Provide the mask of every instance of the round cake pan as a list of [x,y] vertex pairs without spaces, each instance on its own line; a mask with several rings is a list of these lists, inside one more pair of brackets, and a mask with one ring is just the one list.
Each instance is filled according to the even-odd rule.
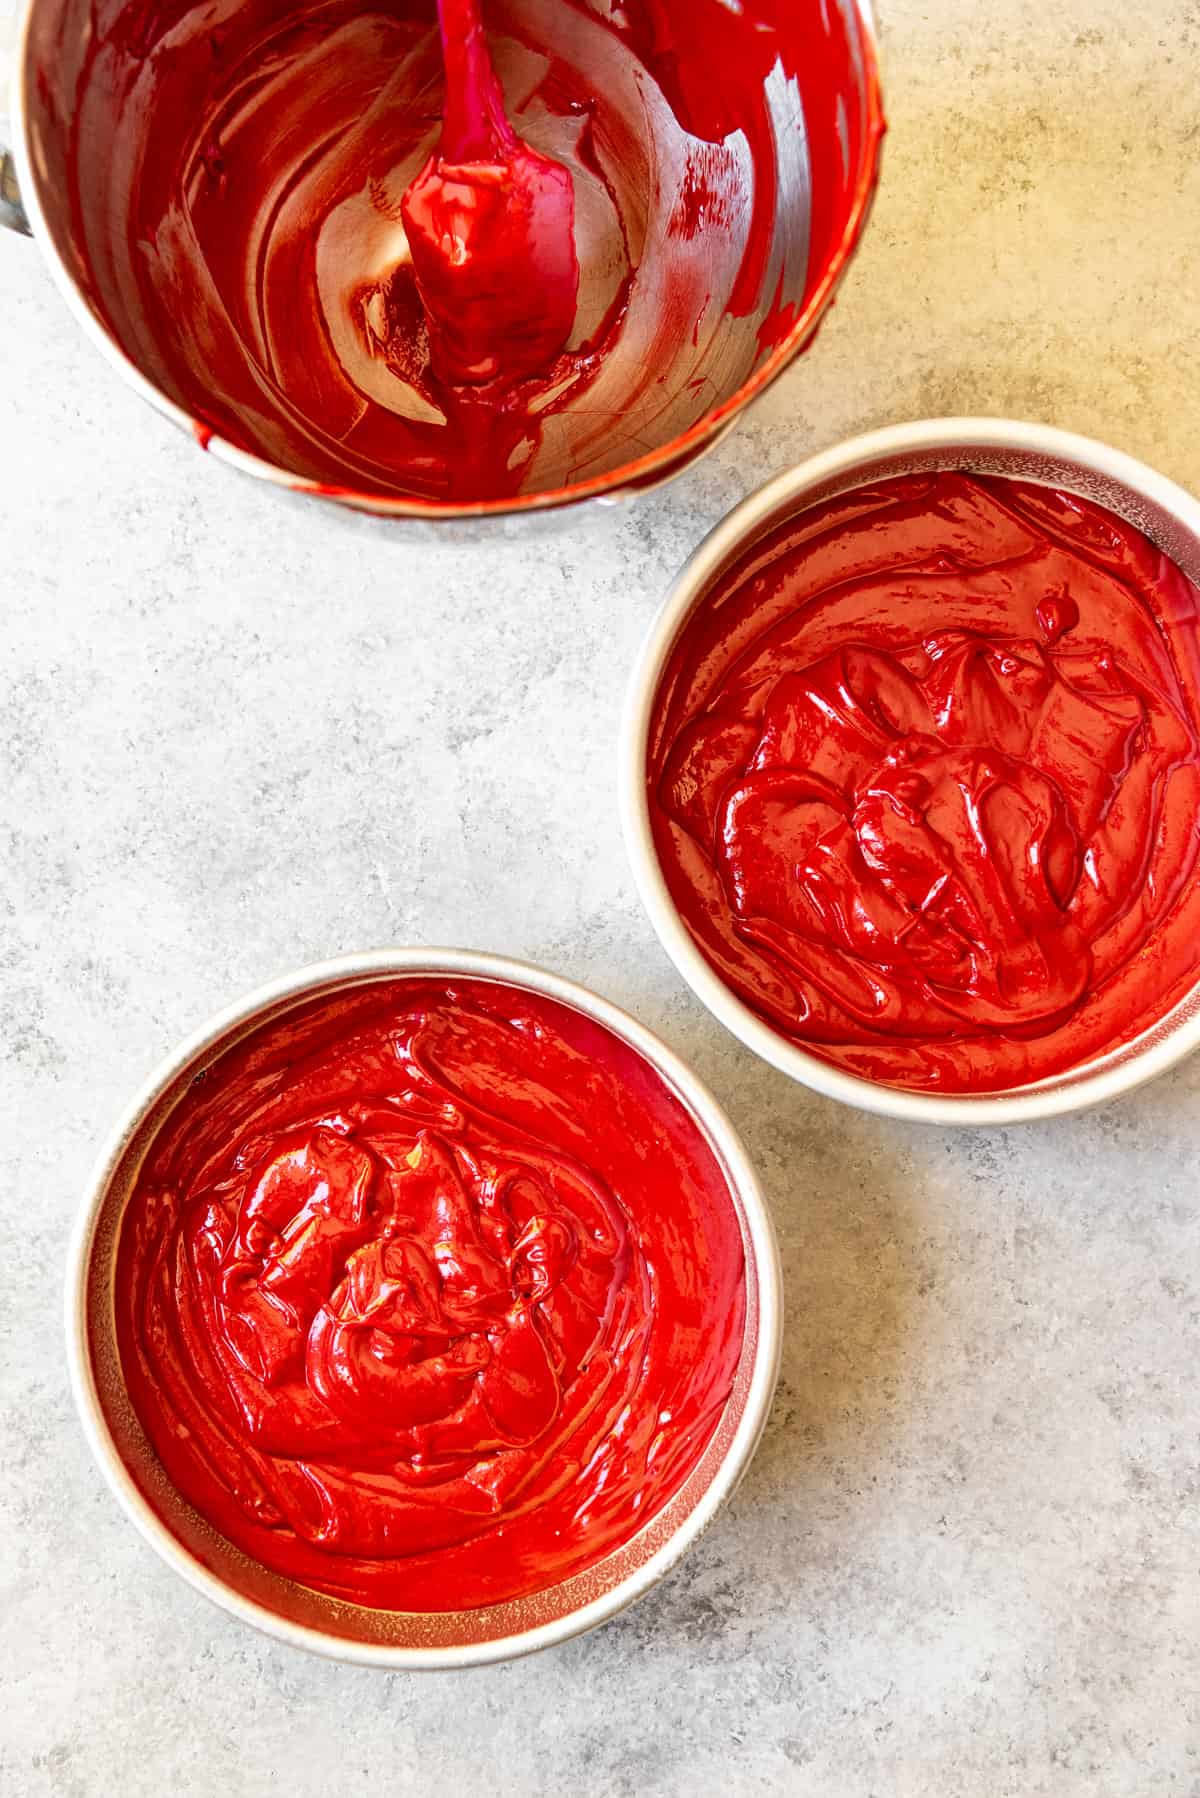
[[1035,1084],[989,1093],[954,1095],[902,1089],[844,1072],[780,1032],[759,1016],[726,985],[697,947],[669,893],[654,847],[647,788],[647,752],[654,702],[671,653],[692,611],[728,570],[759,541],[802,512],[858,487],[900,476],[952,469],[1036,483],[1066,490],[1107,508],[1148,536],[1192,581],[1200,585],[1200,503],[1182,488],[1125,454],[1084,437],[1036,424],[967,416],[893,426],[841,443],[777,477],[732,510],[701,544],[676,581],[649,633],[631,681],[623,728],[621,796],[625,840],[637,885],[658,936],[684,979],[708,1009],[755,1053],[796,1080],[828,1097],[898,1119],[965,1125],[1012,1123],[1066,1114],[1109,1101],[1171,1068],[1200,1044],[1200,983],[1143,1034],[1096,1058]]
[[[446,1669],[495,1662],[561,1642],[609,1619],[655,1585],[702,1534],[735,1489],[751,1458],[767,1419],[779,1365],[781,1313],[779,1260],[772,1224],[746,1153],[725,1116],[703,1085],[657,1037],[622,1011],[584,988],[543,970],[485,953],[404,947],[348,956],[288,975],[232,1005],[181,1044],[155,1072],[120,1121],[98,1160],[71,1244],[66,1289],[67,1346],[72,1387],[85,1432],[103,1475],[139,1531],[174,1572],[227,1611],[284,1642],[343,1660],[390,1669]],[[379,1610],[333,1600],[252,1563],[193,1511],[171,1486],[142,1429],[125,1389],[117,1346],[113,1294],[115,1258],[125,1206],[154,1140],[197,1076],[249,1033],[312,1000],[403,977],[495,982],[557,1001],[607,1029],[651,1066],[692,1119],[724,1174],[741,1233],[745,1259],[746,1323],[732,1390],[709,1443],[683,1487],[632,1539],[584,1572],[532,1596],[485,1608],[437,1614]]]

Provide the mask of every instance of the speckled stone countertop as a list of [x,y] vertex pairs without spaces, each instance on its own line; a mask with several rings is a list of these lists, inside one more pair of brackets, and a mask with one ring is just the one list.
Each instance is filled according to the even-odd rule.
[[[956,410],[1036,417],[1102,437],[1200,488],[1200,9],[1190,0],[887,0],[885,40],[892,123],[882,193],[866,246],[814,351],[707,463],[635,511],[487,549],[432,543],[287,503],[211,463],[126,391],[69,320],[32,245],[0,240],[0,360],[4,647],[0,665],[0,1789],[6,1798],[408,1794],[670,1798],[773,1792],[839,1798],[1001,1798],[1002,1794],[1184,1798],[1200,1793],[1200,1060],[1107,1112],[1025,1130],[946,1134],[865,1118],[807,1095],[753,1060],[689,999],[639,911],[619,838],[612,767],[626,673],[670,576],[701,533],[748,487],[814,448],[882,422]],[[604,1630],[539,1658],[466,1676],[383,1676],[324,1663],[260,1640],[183,1587],[139,1540],[102,1486],[72,1414],[59,1342],[63,1245],[94,1148],[138,1081],[188,1028],[265,977],[344,949],[421,940],[498,948],[565,970],[634,1010],[688,1057],[728,1107],[762,1170],[781,1236],[789,1300],[783,1378],[767,1439],[731,1510],[659,1592]]]

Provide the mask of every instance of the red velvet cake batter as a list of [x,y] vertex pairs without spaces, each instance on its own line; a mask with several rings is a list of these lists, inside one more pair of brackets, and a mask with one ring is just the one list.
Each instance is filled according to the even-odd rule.
[[724,1175],[696,1125],[648,1064],[612,1034],[564,1005],[490,982],[404,979],[312,1004],[253,1035],[216,1064],[176,1111],[140,1173],[121,1228],[115,1298],[122,1367],[133,1406],[173,1483],[206,1519],[259,1563],[325,1593],[385,1609],[451,1611],[522,1597],[584,1570],[633,1536],[678,1491],[701,1457],[733,1386],[746,1316],[742,1234]]
[[961,1094],[1001,1090],[1060,1073],[1130,1040],[1162,1016],[1200,976],[1200,639],[1196,588],[1142,534],[1095,504],[1041,487],[947,473],[897,479],[818,505],[749,553],[687,621],[661,684],[652,725],[649,770],[654,841],[673,898],[698,947],[734,992],[782,1033],[845,1070],[899,1086]]

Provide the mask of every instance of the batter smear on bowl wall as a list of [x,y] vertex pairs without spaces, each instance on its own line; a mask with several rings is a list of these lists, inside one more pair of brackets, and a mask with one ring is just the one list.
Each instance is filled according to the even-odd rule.
[[1090,501],[1033,484],[945,472],[899,477],[815,505],[750,549],[685,622],[660,684],[651,727],[648,776],[654,844],[671,896],[698,948],[733,992],[782,1034],[849,1073],[911,1089],[980,1094],[1024,1085],[1078,1066],[1139,1036],[1194,985],[1200,966],[1200,641],[1196,587],[1139,531]]
[[814,330],[860,233],[875,180],[882,123],[872,41],[857,0],[750,0],[734,10],[720,0],[442,0],[305,0],[282,11],[265,0],[235,0],[218,11],[192,0],[161,7],[142,0],[46,0],[31,42],[30,129],[49,225],[91,317],[210,449],[252,457],[329,497],[431,508],[553,502],[627,476],[632,486],[667,475],[697,452]]

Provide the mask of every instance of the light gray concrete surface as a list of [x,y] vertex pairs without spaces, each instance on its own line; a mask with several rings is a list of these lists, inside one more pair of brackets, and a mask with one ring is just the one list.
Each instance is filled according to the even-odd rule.
[[[30,245],[0,241],[0,454],[4,508],[0,682],[0,1066],[0,1790],[9,1798],[256,1794],[580,1794],[587,1798],[769,1793],[875,1798],[1200,1794],[1200,1450],[1198,1446],[1200,1061],[1105,1113],[1031,1130],[948,1135],[866,1119],[807,1096],[750,1059],[685,994],[638,908],[619,841],[612,765],[625,675],[667,580],[697,536],[750,485],[811,449],[878,422],[955,409],[1037,417],[1102,436],[1200,488],[1200,8],[1189,0],[889,0],[886,23],[892,137],[870,240],[814,352],[705,466],[631,514],[488,550],[427,544],[276,500],[209,462],[129,395],[77,334]],[[352,947],[424,940],[492,947],[547,962],[629,1005],[693,1060],[731,1110],[762,1170],[782,1236],[789,1296],[783,1380],[767,1440],[733,1508],[661,1591],[607,1629],[541,1658],[468,1676],[383,1677],[325,1664],[258,1639],[185,1590],[141,1544],[100,1485],[69,1406],[60,1341],[60,1283],[67,1230],[96,1142],[150,1064],[213,1008],[271,974]]]

